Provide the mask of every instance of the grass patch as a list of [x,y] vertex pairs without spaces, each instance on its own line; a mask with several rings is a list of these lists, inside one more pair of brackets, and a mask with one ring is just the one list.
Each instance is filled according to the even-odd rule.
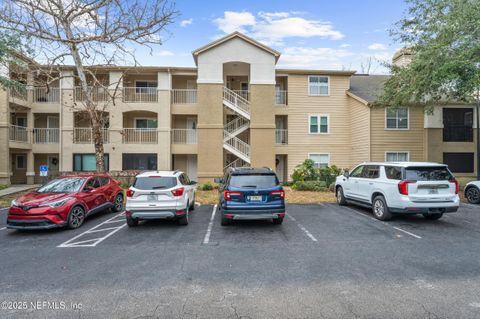
[[213,205],[218,203],[218,190],[197,190],[196,192],[195,201],[200,204],[205,205]]
[[8,188],[9,186],[4,184],[0,184],[0,190],[2,190]]
[[6,208],[10,207],[12,200],[13,200],[19,197],[32,191],[33,189],[26,191],[4,196],[0,197],[0,208]]

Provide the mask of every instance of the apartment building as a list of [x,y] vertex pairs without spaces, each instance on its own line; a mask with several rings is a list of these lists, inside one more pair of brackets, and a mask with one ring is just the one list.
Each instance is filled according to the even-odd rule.
[[[354,71],[334,70],[297,70],[276,68],[280,53],[236,31],[193,52],[195,68],[169,67],[142,67],[102,66],[90,67],[102,84],[91,88],[93,97],[102,109],[106,169],[110,171],[172,169],[183,169],[195,180],[202,182],[221,176],[226,167],[246,165],[273,167],[282,180],[288,180],[294,168],[306,158],[312,158],[319,167],[331,165],[347,168],[366,160],[430,160],[449,163],[459,175],[472,176],[475,172],[475,137],[474,108],[470,106],[439,106],[432,115],[425,115],[421,108],[388,109],[371,107],[382,88],[386,76],[356,75]],[[74,67],[65,67],[60,71],[61,79],[48,87],[34,86],[43,80],[28,70],[12,70],[10,75],[27,83],[27,92],[0,91],[0,184],[41,182],[40,165],[48,165],[51,173],[95,170],[95,161],[91,127],[79,106],[85,98],[73,77]],[[405,56],[400,54],[398,58],[404,63]]]

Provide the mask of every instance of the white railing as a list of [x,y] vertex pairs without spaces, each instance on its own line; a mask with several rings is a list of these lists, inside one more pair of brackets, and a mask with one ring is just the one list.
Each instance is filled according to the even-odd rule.
[[123,137],[122,139],[124,144],[156,144],[158,139],[157,128],[123,128]]
[[27,127],[20,126],[14,125],[10,125],[9,132],[9,137],[10,141],[21,142],[27,143],[28,141],[28,131]]
[[[88,87],[89,93],[93,102],[103,102],[109,100],[109,93],[108,88],[99,86],[95,86],[93,87]],[[80,101],[78,102],[85,101],[86,99],[86,95],[83,91],[81,87],[75,87],[75,101]]]
[[250,114],[250,106],[248,100],[247,100],[233,91],[229,89],[226,87],[224,87],[223,94],[223,99],[227,101],[240,109],[248,114]]
[[[94,143],[93,132],[92,128],[74,128],[73,135],[73,143],[78,144],[90,144]],[[102,130],[101,128],[101,133],[103,141],[103,143],[109,143],[109,129],[107,128],[103,128]]]
[[250,145],[241,140],[225,131],[224,132],[224,144],[228,145],[234,149],[242,155],[248,158],[250,158]]
[[158,100],[157,87],[123,87],[123,101],[129,103],[156,103]]
[[195,129],[172,129],[171,139],[171,143],[174,144],[197,144],[197,130]]
[[36,144],[58,144],[59,142],[59,129],[57,128],[34,128],[33,131],[33,142]]
[[175,89],[171,90],[171,96],[172,104],[193,104],[197,103],[197,90],[195,89]]
[[59,103],[60,99],[60,88],[56,87],[51,87],[47,88],[43,87],[35,87],[33,90],[33,102],[36,103]]
[[27,101],[28,97],[27,89],[25,88],[22,90],[16,88],[12,88],[11,90],[10,88],[10,96],[15,99],[19,99],[25,101]]
[[232,134],[237,131],[243,128],[248,128],[249,121],[248,120],[244,118],[239,116],[233,120],[227,123],[224,128],[228,133]]
[[287,91],[283,90],[277,90],[279,91],[275,91],[275,103],[276,105],[280,105],[284,106],[287,105]]
[[288,130],[286,129],[276,129],[275,132],[275,140],[276,144],[283,145],[287,145],[288,143]]
[[240,96],[248,101],[250,100],[250,91],[248,90],[233,90],[233,92],[234,92]]
[[240,158],[238,158],[236,159],[225,166],[224,169],[225,170],[232,167],[232,168],[239,167],[249,167],[250,165],[249,163],[245,161]]

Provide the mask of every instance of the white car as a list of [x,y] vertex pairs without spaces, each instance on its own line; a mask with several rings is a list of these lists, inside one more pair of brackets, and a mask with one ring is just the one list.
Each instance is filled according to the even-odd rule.
[[464,194],[469,203],[475,204],[479,204],[480,202],[480,181],[473,181],[466,184]]
[[337,203],[343,205],[350,203],[371,208],[375,217],[380,220],[389,220],[394,213],[422,214],[425,218],[435,220],[441,218],[444,213],[456,212],[459,208],[458,183],[446,165],[437,163],[415,162],[372,162],[370,163],[363,163],[354,168],[351,172],[337,177],[335,186]]
[[133,185],[126,191],[126,215],[127,223],[129,227],[137,226],[140,220],[165,219],[176,220],[179,225],[187,225],[190,211],[195,209],[195,200],[196,182],[190,180],[185,172],[177,171],[151,171],[149,172],[144,172],[136,176]]

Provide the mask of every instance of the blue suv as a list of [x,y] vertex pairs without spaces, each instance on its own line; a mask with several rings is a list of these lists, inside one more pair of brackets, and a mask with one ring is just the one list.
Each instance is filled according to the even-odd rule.
[[273,224],[282,224],[285,214],[285,193],[275,173],[269,168],[260,168],[243,167],[239,168],[228,168],[223,179],[216,179],[215,182],[219,183],[219,211],[221,214],[221,226],[229,225],[233,220],[273,220]]

